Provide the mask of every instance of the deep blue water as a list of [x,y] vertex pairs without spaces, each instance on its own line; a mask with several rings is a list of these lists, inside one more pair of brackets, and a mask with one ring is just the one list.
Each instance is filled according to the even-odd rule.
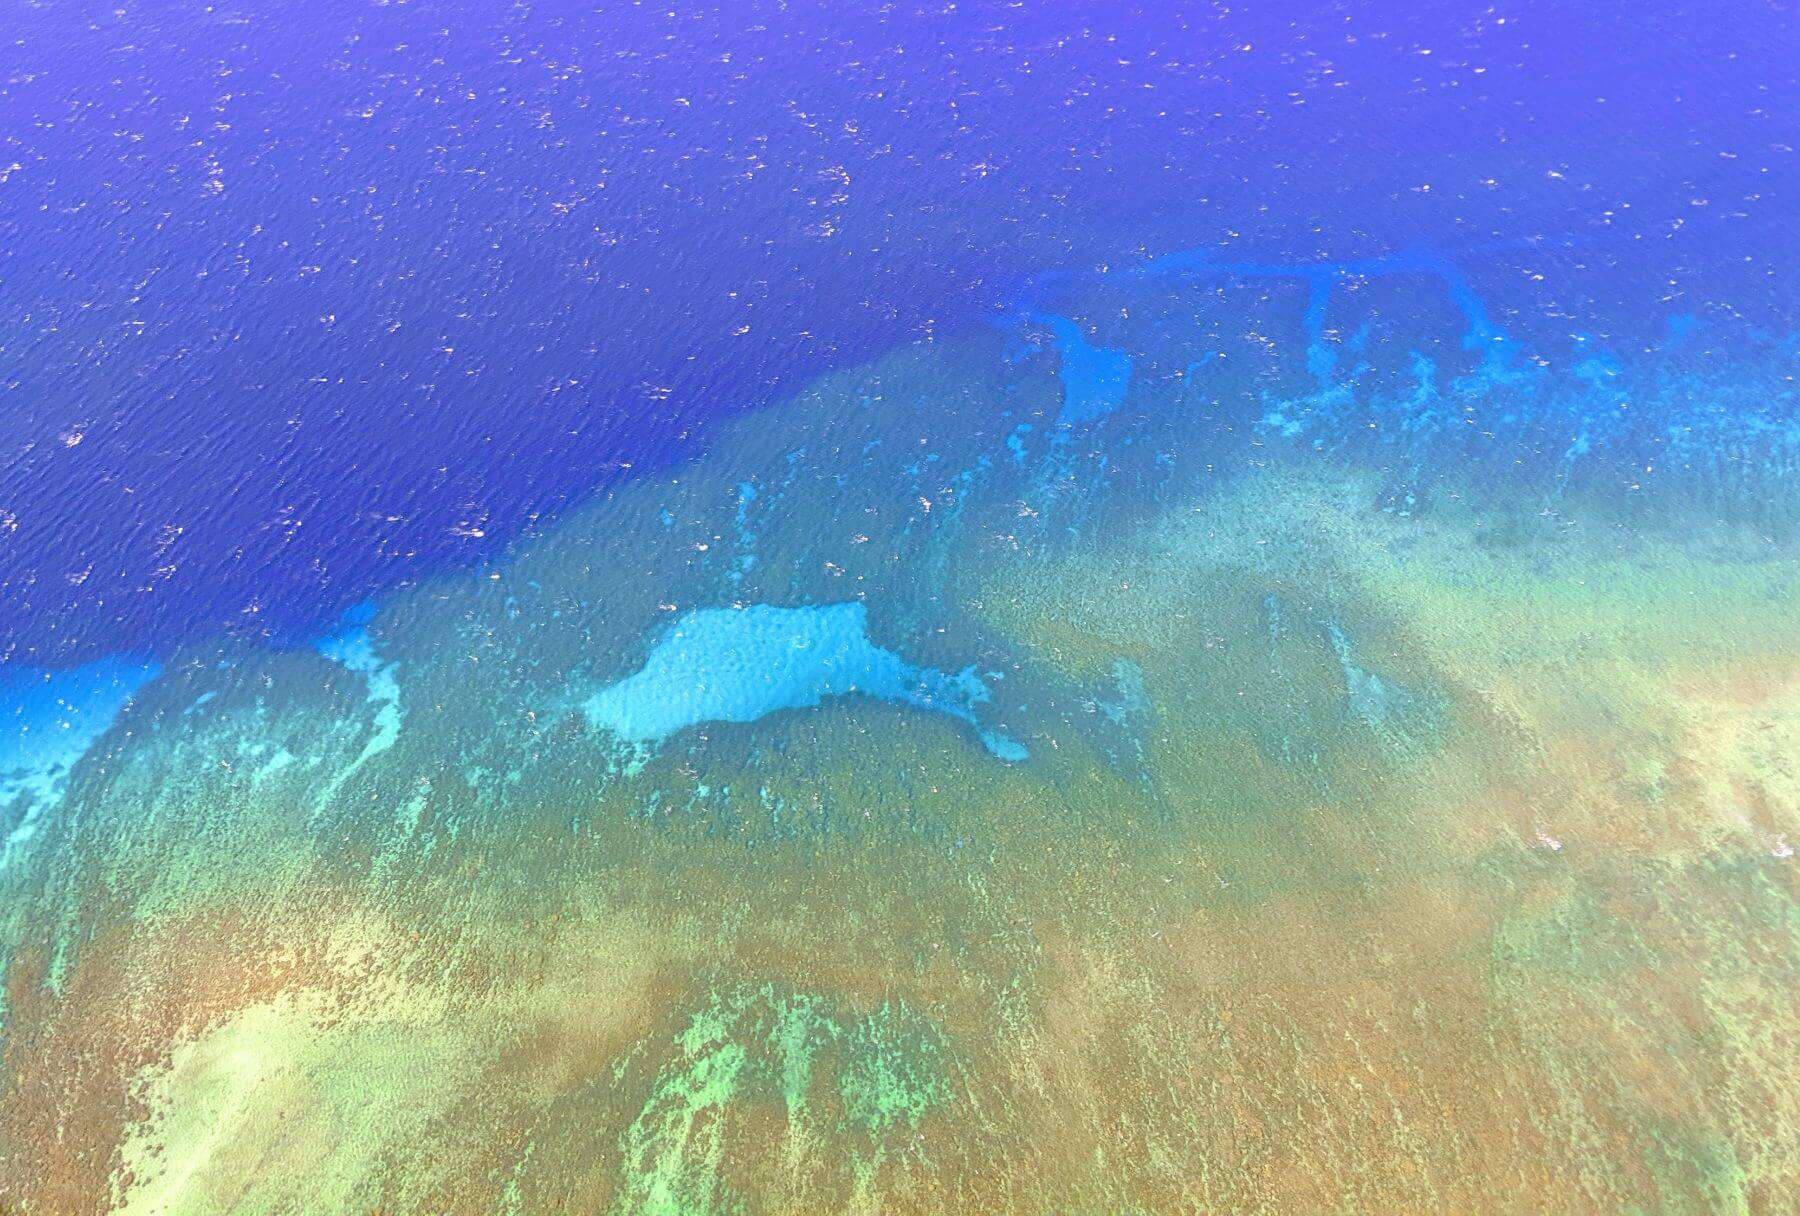
[[388,4],[34,4],[15,6],[0,44],[0,660],[16,667],[61,667],[121,652],[149,659],[224,629],[292,644],[380,589],[479,559],[606,485],[697,450],[716,420],[766,403],[828,369],[1016,307],[1042,282],[1199,248],[1237,266],[1344,263],[1447,250],[1465,267],[1490,246],[1540,242],[1584,269],[1579,296],[1544,301],[1537,340],[1650,339],[1694,316],[1779,334],[1795,327],[1796,27],[1791,5],[1770,3],[1266,4]]

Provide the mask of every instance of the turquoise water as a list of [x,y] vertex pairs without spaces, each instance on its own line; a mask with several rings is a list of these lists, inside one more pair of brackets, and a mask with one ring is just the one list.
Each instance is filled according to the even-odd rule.
[[[642,669],[599,690],[581,705],[587,720],[628,744],[658,744],[692,726],[713,722],[746,723],[783,710],[816,708],[825,698],[864,695],[977,724],[976,708],[989,700],[989,690],[972,665],[953,675],[914,665],[869,641],[866,604],[847,602],[791,608],[757,605],[695,610],[678,618],[650,648]],[[1003,734],[982,729],[981,742],[1000,759],[1016,762],[1028,759],[1029,751]]]
[[62,802],[71,773],[97,741],[109,730],[136,690],[159,674],[159,665],[119,659],[98,660],[66,672],[24,670],[12,673],[0,695],[10,712],[0,751],[0,804],[14,808],[15,817],[0,847],[0,868],[29,845],[43,813]]

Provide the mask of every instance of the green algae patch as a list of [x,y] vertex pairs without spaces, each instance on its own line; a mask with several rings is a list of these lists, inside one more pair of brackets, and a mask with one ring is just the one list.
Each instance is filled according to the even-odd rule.
[[870,1191],[884,1163],[904,1159],[915,1151],[912,1136],[928,1116],[952,1103],[954,1071],[943,1036],[931,1022],[896,1000],[859,1013],[824,997],[764,985],[715,991],[675,1037],[646,1102],[619,1141],[622,1168],[614,1206],[615,1212],[664,1216],[748,1211],[742,1191],[731,1180],[768,1176],[776,1167],[809,1194],[846,1196]]
[[847,1120],[874,1136],[896,1127],[915,1128],[931,1110],[949,1101],[950,1089],[944,1078],[943,1044],[901,1005],[886,1002],[875,1011],[853,1022],[845,1046],[846,1066],[842,1069],[839,1087]]

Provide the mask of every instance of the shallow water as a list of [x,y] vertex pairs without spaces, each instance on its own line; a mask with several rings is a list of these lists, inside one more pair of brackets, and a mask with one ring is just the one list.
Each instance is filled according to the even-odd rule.
[[788,380],[762,407],[718,415],[690,455],[652,460],[492,552],[389,586],[304,632],[180,628],[150,652],[6,671],[0,786],[0,1209],[33,1212],[617,1212],[1778,1211],[1800,1188],[1800,916],[1793,851],[1800,837],[1800,328],[1791,240],[1660,232],[1651,254],[1635,218],[1558,235],[1550,185],[1507,186],[1490,216],[1507,237],[1390,228],[1366,241],[1343,211],[1329,240],[1253,243],[1171,208],[1107,234],[1108,257],[1038,265],[982,314]]

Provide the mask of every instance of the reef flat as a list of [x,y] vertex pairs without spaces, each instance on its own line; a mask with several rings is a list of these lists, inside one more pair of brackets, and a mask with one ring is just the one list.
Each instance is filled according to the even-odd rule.
[[623,483],[490,565],[385,596],[309,646],[200,645],[150,669],[95,674],[68,749],[8,762],[9,853],[0,876],[0,1176],[22,1212],[844,1212],[1773,1211],[1800,1189],[1800,914],[1792,853],[1800,837],[1800,435],[1791,370],[1800,339],[1702,316],[1574,335],[1542,295],[1578,291],[1597,259],[1519,249],[1294,265],[1168,248],[1129,268],[1041,283],[995,319],[839,372],[736,424],[687,464]]

